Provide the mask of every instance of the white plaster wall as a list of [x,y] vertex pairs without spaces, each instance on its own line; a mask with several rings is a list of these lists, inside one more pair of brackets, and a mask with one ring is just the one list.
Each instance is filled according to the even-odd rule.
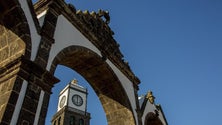
[[[66,89],[59,97],[59,99],[57,107],[57,112],[62,108],[67,105],[68,95],[68,89]],[[60,105],[61,98],[64,96],[66,96],[66,99],[63,107],[58,106]]]
[[99,55],[101,55],[100,51],[87,39],[66,19],[63,15],[60,15],[58,18],[57,24],[54,36],[55,42],[56,43],[52,45],[49,57],[47,68],[49,71],[53,60],[58,53],[63,49],[70,46],[76,45],[85,47],[90,49]]
[[163,125],[166,125],[166,123],[163,116],[162,111],[159,115],[159,119],[162,121]]
[[24,12],[28,22],[31,36],[31,42],[32,46],[31,50],[32,48],[31,53],[31,60],[33,61],[35,58],[37,54],[38,47],[40,42],[40,38],[41,38],[37,32],[37,30],[34,23],[31,13],[29,9],[29,7],[27,1],[28,0],[19,0],[19,1]]
[[155,105],[151,104],[148,100],[143,114],[142,119],[143,125],[144,125],[146,115],[150,112],[156,113],[154,112],[156,109]]
[[[156,108],[155,104],[152,104],[148,101],[145,108],[142,118],[143,125],[145,124],[144,121],[145,123],[145,118],[148,113],[151,112],[156,113],[154,111],[158,109]],[[158,116],[161,121],[162,121],[163,125],[166,125],[166,123],[163,117],[162,111],[161,113],[159,110],[159,116]]]
[[[86,93],[84,93],[71,89],[70,88],[69,97],[68,106],[71,107],[78,109],[85,112],[86,110]],[[72,102],[72,100],[73,94],[74,96],[76,94],[81,96],[83,100],[83,104],[80,106],[73,105],[75,104]]]
[[[61,14],[58,18],[57,25],[54,36],[55,42],[56,43],[52,45],[51,49],[47,66],[47,70],[50,70],[51,65],[53,60],[58,53],[63,49],[70,46],[75,45],[77,45],[85,47],[90,49],[96,53],[101,56],[101,54],[99,50],[86,38],[62,15]],[[26,0],[19,0],[19,1],[27,19],[29,26],[31,35],[32,47],[31,56],[31,60],[34,60],[36,56],[41,37],[39,35],[36,28],[32,17]],[[119,69],[112,64],[111,61],[107,60],[107,62],[111,67],[114,71],[118,77],[130,100],[134,115],[136,119],[136,123],[138,124],[137,117],[135,109],[136,109],[136,104],[133,86],[132,82],[124,75],[119,71]],[[40,22],[41,20],[40,24],[43,24],[44,17],[44,13],[42,17],[41,15],[39,18]]]
[[22,86],[21,90],[19,94],[18,100],[17,100],[15,109],[13,113],[12,119],[10,123],[10,125],[16,125],[18,120],[19,114],[24,100],[28,84],[27,80],[26,82],[25,80],[22,84]]
[[115,73],[120,81],[122,85],[125,90],[126,94],[127,94],[130,101],[134,116],[136,120],[136,124],[138,125],[138,119],[136,109],[137,108],[136,105],[135,95],[134,90],[133,83],[119,70],[111,61],[107,59],[107,61],[106,61]]

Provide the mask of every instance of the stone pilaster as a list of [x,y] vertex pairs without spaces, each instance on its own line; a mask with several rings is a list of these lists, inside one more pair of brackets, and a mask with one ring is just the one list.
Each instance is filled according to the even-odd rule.
[[45,124],[45,120],[47,113],[48,107],[50,96],[51,93],[45,92],[42,105],[41,112],[40,110],[40,115],[38,125],[44,125]]
[[23,79],[18,76],[17,73],[19,72],[21,63],[21,57],[22,55],[27,58],[31,57],[30,56],[31,48],[29,26],[28,26],[26,18],[22,9],[18,1],[19,0],[14,0],[12,1],[0,1],[0,57],[0,124],[3,125],[9,125],[11,121],[12,117],[21,88],[23,81]]
[[20,72],[18,74],[19,76],[27,81],[28,81],[28,86],[22,107],[23,107],[20,112],[19,119],[17,124],[21,124],[24,122],[31,124],[33,125],[36,114],[40,96],[41,91],[44,91],[45,93],[43,99],[42,106],[40,110],[40,118],[39,122],[41,122],[41,123],[45,121],[45,117],[47,112],[48,103],[49,99],[49,95],[51,94],[51,89],[55,83],[57,83],[59,80],[53,76],[53,75],[43,68],[42,68],[37,64],[31,61],[24,58],[23,58]]
[[11,120],[18,98],[22,84],[23,80],[19,77],[17,76],[18,70],[19,72],[20,60],[16,60],[15,62],[11,63],[10,64],[12,65],[8,65],[3,68],[1,68],[0,81],[0,97],[1,95],[0,104],[0,124],[6,124],[6,125],[10,124]]
[[57,21],[58,15],[58,13],[57,12],[52,9],[54,8],[49,8],[51,9],[48,9],[46,14],[44,23],[41,30],[41,39],[40,44],[38,50],[37,56],[35,60],[35,62],[39,64],[40,66],[45,68],[47,65],[47,63],[51,47],[51,46],[54,42],[53,36],[54,36],[55,29]]

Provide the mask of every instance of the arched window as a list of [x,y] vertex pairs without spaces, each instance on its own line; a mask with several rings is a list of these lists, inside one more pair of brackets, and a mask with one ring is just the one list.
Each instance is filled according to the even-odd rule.
[[58,121],[58,125],[60,125],[61,119],[61,117],[59,117]]
[[84,125],[84,120],[82,119],[79,120],[79,125]]
[[150,112],[146,115],[145,119],[144,123],[145,121],[144,125],[163,125],[163,124],[159,118],[158,115],[152,112]]
[[72,125],[75,125],[75,117],[74,116],[70,116],[70,123],[68,124]]
[[56,125],[56,120],[55,120],[53,125]]

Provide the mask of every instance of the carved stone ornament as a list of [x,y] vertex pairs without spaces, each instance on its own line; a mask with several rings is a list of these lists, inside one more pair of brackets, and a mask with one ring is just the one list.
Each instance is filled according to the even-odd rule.
[[154,104],[155,98],[152,93],[152,91],[149,91],[147,94],[146,98],[148,99],[151,104]]
[[78,80],[74,79],[71,81],[72,84],[77,85],[78,84]]

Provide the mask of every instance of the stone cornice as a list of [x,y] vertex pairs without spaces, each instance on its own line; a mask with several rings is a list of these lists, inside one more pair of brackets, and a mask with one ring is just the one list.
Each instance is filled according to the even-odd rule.
[[38,15],[44,11],[48,9],[48,5],[53,2],[51,1],[53,0],[40,0],[34,4],[34,8],[36,15]]
[[21,63],[21,58],[19,58],[11,62],[3,67],[0,68],[0,83],[1,83],[11,78],[17,74],[19,72]]
[[108,25],[108,23],[103,19],[99,13],[93,12],[83,11],[85,12],[78,10],[77,12],[74,6],[70,4],[66,4],[63,0],[41,0],[35,4],[34,7],[37,14],[37,15],[42,12],[49,9],[51,10],[52,9],[58,13],[56,14],[61,14],[67,18],[80,32],[100,50],[104,60],[108,59],[124,74],[133,82],[136,87],[140,82],[140,81],[135,75],[130,68],[130,67],[127,62],[123,59],[123,54],[120,52],[119,45],[113,37],[114,33]]

